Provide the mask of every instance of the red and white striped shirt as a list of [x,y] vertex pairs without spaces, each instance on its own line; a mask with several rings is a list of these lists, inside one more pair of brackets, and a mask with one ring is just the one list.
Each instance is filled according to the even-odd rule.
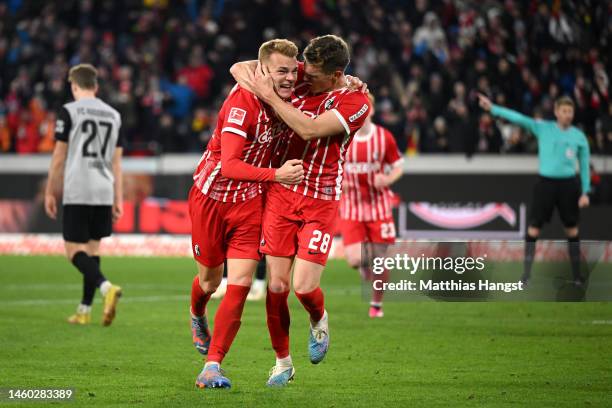
[[[250,199],[262,193],[262,187],[260,182],[252,181],[241,181],[221,176],[221,137],[233,138],[237,135],[246,139],[240,155],[240,161],[252,166],[270,168],[270,147],[274,138],[280,134],[281,124],[276,117],[255,95],[239,86],[235,86],[226,99],[219,113],[217,124],[213,134],[193,176],[194,184],[204,194],[215,200],[225,202],[238,202]],[[263,171],[259,181],[270,180],[270,174],[273,178],[273,170],[267,171]]]
[[345,166],[345,190],[342,195],[340,207],[341,219],[355,221],[378,221],[392,218],[392,204],[393,192],[389,187],[378,188],[374,187],[374,179],[377,174],[384,174],[387,168],[402,165],[403,159],[398,149],[393,135],[386,129],[380,126],[372,124],[371,131],[366,134],[357,133],[348,149]]
[[335,114],[343,126],[344,132],[327,137],[306,141],[302,139],[290,129],[285,132],[282,141],[275,149],[275,155],[280,157],[280,163],[290,159],[302,159],[305,175],[304,181],[296,185],[283,185],[294,192],[322,200],[340,200],[342,188],[343,170],[343,164],[347,149],[356,131],[361,127],[371,108],[366,94],[344,88],[316,95],[309,95],[305,89],[298,86],[292,100],[293,105],[307,115],[314,118],[329,110]]

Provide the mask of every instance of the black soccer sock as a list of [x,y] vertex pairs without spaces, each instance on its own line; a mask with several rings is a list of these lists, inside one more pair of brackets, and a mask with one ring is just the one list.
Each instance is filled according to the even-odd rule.
[[266,262],[264,257],[262,260],[260,260],[257,266],[256,273],[256,279],[259,280],[265,280],[266,278]]
[[580,240],[578,236],[568,238],[568,251],[574,280],[580,280],[582,279],[580,271]]
[[106,280],[100,271],[98,264],[94,259],[81,250],[73,256],[72,261],[73,265],[82,273],[84,278],[83,295],[81,303],[85,305],[92,305],[95,290],[100,284]]
[[101,261],[100,256],[91,256],[91,257],[98,265],[99,268],[101,264]]
[[532,266],[534,261],[536,246],[537,237],[534,237],[527,233],[525,241],[524,269],[523,275],[521,279],[524,282],[530,278]]

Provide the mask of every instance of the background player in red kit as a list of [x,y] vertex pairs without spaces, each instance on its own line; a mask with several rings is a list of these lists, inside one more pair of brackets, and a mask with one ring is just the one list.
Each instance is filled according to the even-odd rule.
[[295,375],[289,351],[289,311],[287,303],[293,264],[293,287],[296,295],[310,316],[311,327],[309,341],[310,362],[317,364],[325,357],[329,343],[328,317],[324,307],[324,297],[320,287],[320,279],[328,256],[342,188],[343,164],[345,154],[355,132],[362,126],[370,108],[366,93],[348,89],[344,71],[349,61],[348,45],[338,36],[328,35],[312,39],[304,51],[305,61],[298,76],[303,82],[296,87],[291,105],[274,94],[268,67],[264,65],[256,70],[253,89],[260,98],[270,105],[289,128],[273,152],[283,162],[289,159],[302,159],[305,173],[304,181],[294,186],[275,184],[267,191],[260,249],[266,256],[270,271],[266,304],[268,324],[273,347],[276,353],[276,364],[273,368],[267,385],[285,386]]
[[[352,267],[359,268],[362,278],[367,281],[373,278],[370,266],[372,257],[383,256],[388,245],[394,243],[396,234],[392,213],[392,202],[394,194],[389,187],[401,177],[403,160],[393,136],[387,129],[372,123],[373,108],[368,115],[363,126],[355,135],[346,155],[344,185],[340,207],[341,229],[347,260]],[[373,289],[369,312],[370,317],[383,317],[382,302],[384,291]],[[387,281],[388,271],[374,278]],[[369,94],[371,105],[374,106],[374,97]]]
[[[291,184],[299,183],[303,178],[303,171],[300,160],[289,160],[280,169],[270,168],[270,147],[279,130],[278,123],[273,111],[250,92],[236,85],[226,99],[218,115],[218,122],[212,138],[193,175],[194,183],[189,196],[189,205],[192,224],[192,250],[198,266],[198,274],[193,281],[191,307],[193,337],[196,348],[203,354],[208,354],[207,363],[195,382],[198,387],[229,388],[232,383],[220,372],[220,365],[240,326],[240,319],[256,266],[260,257],[258,251],[262,214],[262,182],[274,181]],[[270,67],[273,90],[283,100],[289,98],[296,80],[297,68],[297,47],[292,42],[285,40],[273,40],[263,44],[259,51],[259,61]],[[221,281],[223,272],[223,264],[226,257],[228,266],[228,283],[226,293],[216,313],[214,332],[211,339],[205,312],[206,303]]]

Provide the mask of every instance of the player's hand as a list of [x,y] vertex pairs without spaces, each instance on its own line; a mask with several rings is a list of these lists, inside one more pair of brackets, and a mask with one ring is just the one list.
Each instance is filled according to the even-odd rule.
[[490,111],[492,107],[492,103],[490,99],[486,96],[484,94],[478,93],[479,106],[484,110],[488,112]]
[[383,188],[388,186],[389,184],[389,179],[387,175],[383,174],[376,174],[374,177],[374,184],[375,188]]
[[590,204],[590,200],[588,195],[586,194],[584,194],[580,196],[578,203],[579,208],[584,208],[589,206]]
[[46,214],[52,219],[57,219],[57,202],[56,197],[52,194],[45,194],[45,198],[44,202],[45,210]]
[[112,210],[112,214],[113,222],[116,222],[122,217],[123,213],[123,203],[121,202],[114,202]]
[[347,85],[350,90],[357,90],[367,94],[369,92],[367,84],[363,82],[360,78],[349,75],[345,75],[345,77],[347,81]]
[[293,159],[285,162],[281,167],[276,170],[275,175],[275,181],[282,183],[289,184],[297,184],[301,182],[304,178],[304,172],[302,164],[302,160]]
[[253,84],[253,91],[258,98],[265,100],[263,101],[269,102],[276,94],[274,87],[274,83],[266,65],[258,64],[255,72]]

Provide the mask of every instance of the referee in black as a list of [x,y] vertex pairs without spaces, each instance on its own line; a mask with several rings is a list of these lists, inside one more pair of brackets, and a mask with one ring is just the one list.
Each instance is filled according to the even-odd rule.
[[[500,117],[525,129],[534,135],[538,141],[539,173],[540,177],[534,188],[528,229],[526,238],[524,272],[520,280],[526,284],[530,278],[535,251],[536,241],[544,224],[550,221],[554,208],[557,208],[568,239],[568,250],[571,262],[574,284],[581,287],[585,282],[580,272],[579,209],[589,206],[590,174],[589,160],[590,154],[589,145],[584,133],[572,125],[574,114],[574,103],[570,97],[562,96],[555,101],[554,110],[556,121],[536,120],[509,109],[494,105],[486,96],[479,94],[479,105],[494,116]],[[580,169],[580,182],[576,176],[577,161]]]

